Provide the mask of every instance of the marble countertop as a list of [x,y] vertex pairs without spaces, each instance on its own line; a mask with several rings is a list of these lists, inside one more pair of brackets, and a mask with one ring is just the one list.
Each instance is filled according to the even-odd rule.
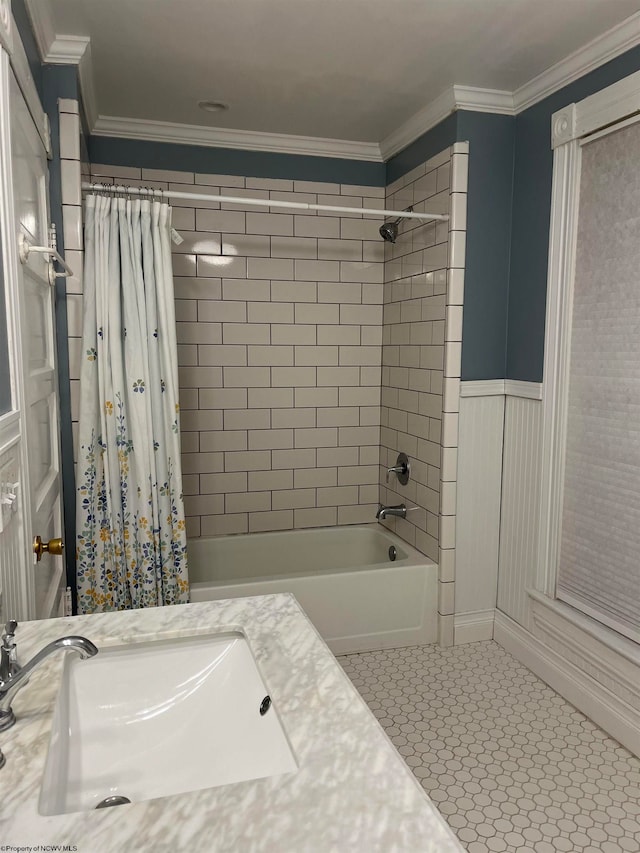
[[37,812],[40,787],[49,740],[54,703],[61,675],[63,655],[51,657],[13,701],[18,723],[0,736],[7,763],[0,771],[0,850],[67,844],[80,853],[112,853],[116,851],[260,852],[279,853],[355,853],[360,850],[369,853],[450,853],[463,850],[291,594],[281,594],[151,609],[21,623],[16,634],[20,660],[24,663],[49,641],[68,634],[82,634],[100,646],[215,632],[243,631],[247,637],[300,767],[296,772],[102,810],[44,817]]

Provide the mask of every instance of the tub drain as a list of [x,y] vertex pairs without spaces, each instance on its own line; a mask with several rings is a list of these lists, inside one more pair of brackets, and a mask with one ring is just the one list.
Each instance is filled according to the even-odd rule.
[[392,546],[389,547],[389,551],[388,552],[390,561],[395,561],[397,557],[397,551],[396,547],[392,545]]
[[100,809],[124,804],[131,803],[130,799],[124,796],[111,796],[104,799],[96,805],[95,809]]

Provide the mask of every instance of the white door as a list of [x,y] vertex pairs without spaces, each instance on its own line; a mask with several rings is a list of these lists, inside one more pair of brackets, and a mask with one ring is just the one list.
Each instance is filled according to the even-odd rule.
[[37,561],[33,551],[34,538],[39,535],[45,544],[62,534],[62,518],[59,436],[59,414],[54,317],[54,291],[49,281],[48,258],[32,252],[24,264],[19,259],[18,244],[21,239],[34,246],[49,246],[48,189],[47,157],[44,146],[16,80],[3,53],[1,69],[2,89],[2,116],[1,156],[3,161],[2,190],[14,202],[3,204],[2,217],[5,292],[7,304],[12,395],[11,411],[5,414],[4,421],[11,421],[12,429],[4,429],[0,415],[0,501],[4,489],[4,523],[0,532],[0,566],[3,591],[3,618],[49,618],[60,612],[65,581],[64,557],[45,553],[41,561]]

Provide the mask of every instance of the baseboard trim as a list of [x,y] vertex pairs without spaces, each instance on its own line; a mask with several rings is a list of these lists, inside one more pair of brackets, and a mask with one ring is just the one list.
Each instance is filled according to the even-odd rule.
[[490,640],[493,639],[495,610],[491,609],[488,610],[475,611],[455,615],[454,620],[454,645]]
[[559,654],[502,612],[495,611],[494,640],[589,718],[636,755],[640,755],[640,710],[631,706]]

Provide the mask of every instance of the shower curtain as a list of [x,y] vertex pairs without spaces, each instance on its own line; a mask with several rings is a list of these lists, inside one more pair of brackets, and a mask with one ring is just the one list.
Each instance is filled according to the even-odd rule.
[[77,586],[79,614],[188,602],[189,591],[181,472],[176,335],[170,241],[170,207],[158,201],[92,196],[86,198],[83,332],[77,472]]

